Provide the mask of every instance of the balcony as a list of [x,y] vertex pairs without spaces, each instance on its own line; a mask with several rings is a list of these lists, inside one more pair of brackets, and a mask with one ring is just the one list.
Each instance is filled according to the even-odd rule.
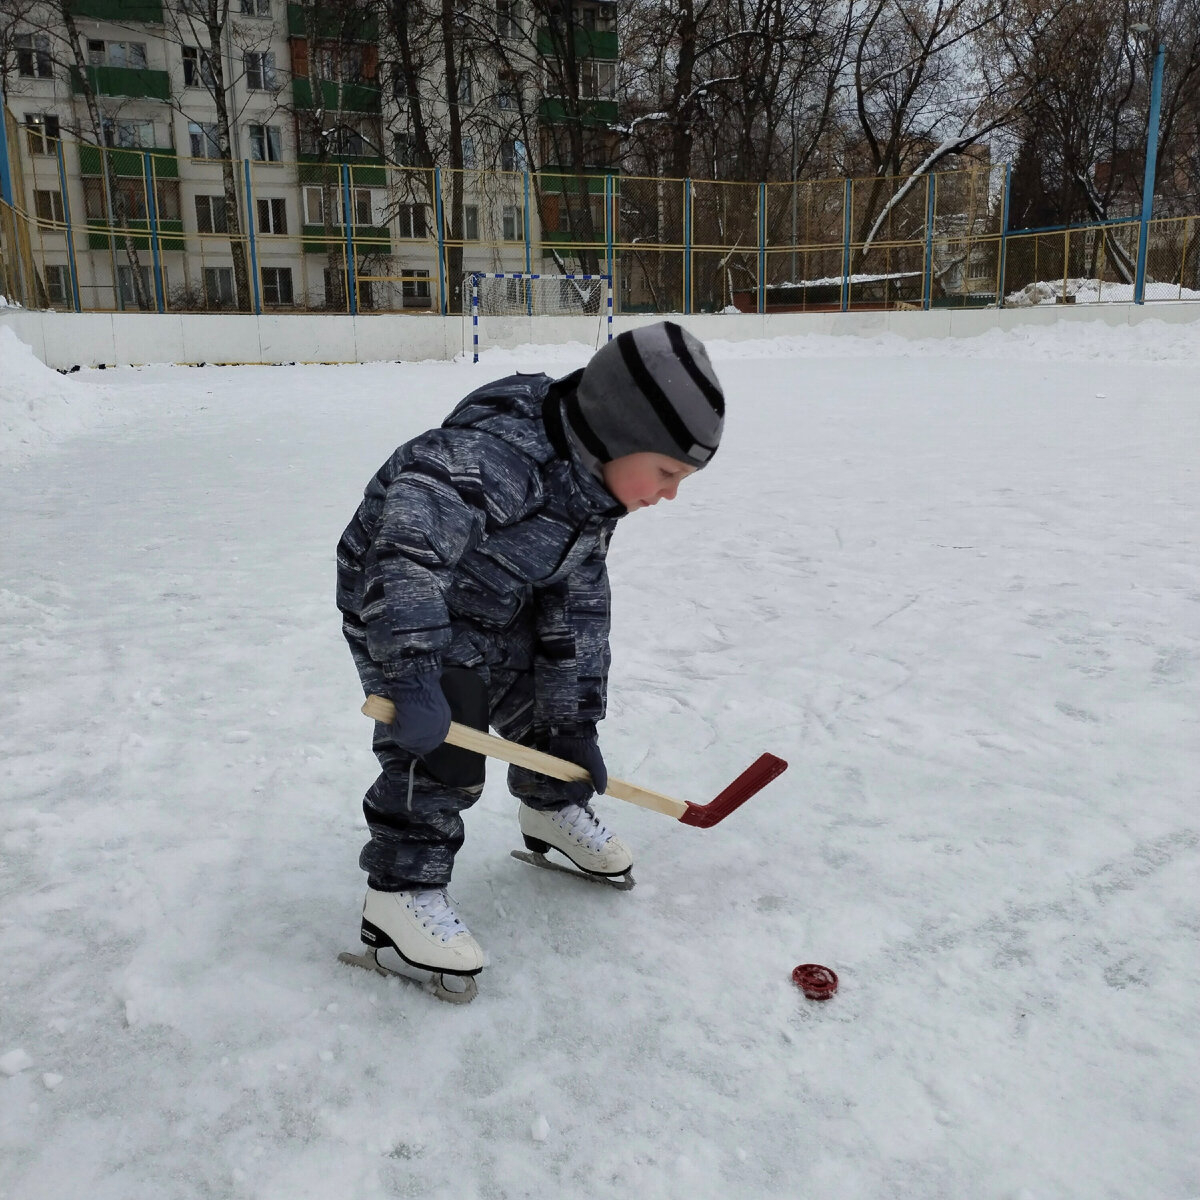
[[[94,94],[112,97],[141,98],[165,101],[170,98],[170,78],[167,72],[123,67],[89,66],[86,71]],[[73,68],[71,73],[72,89],[77,94],[84,91],[84,85],[78,71]]]
[[[619,39],[616,31],[589,30],[576,26],[574,30],[574,56],[579,59],[596,59],[614,62],[618,57]],[[537,33],[537,47],[539,54],[545,57],[558,57],[560,45],[555,39],[550,29],[541,26]]]
[[69,7],[73,17],[122,23],[140,23],[163,24],[163,8],[161,0],[69,0]]
[[[335,81],[321,80],[321,106],[327,111],[342,111],[373,114],[381,112],[381,91],[378,86],[365,83],[346,83],[340,84]],[[293,101],[296,109],[309,110],[314,108],[311,84],[307,77],[293,78]]]
[[[157,180],[179,179],[178,157],[172,148],[148,148],[144,149],[107,149],[109,174],[116,178],[144,178],[144,153],[152,154],[154,175]],[[101,148],[79,143],[78,150],[80,176],[100,176],[102,172]]]
[[354,18],[339,15],[334,6],[324,9],[315,4],[311,6],[290,2],[287,7],[288,36],[295,38],[308,38],[311,32],[313,37],[335,41],[358,41],[375,43],[379,40],[378,20],[374,17],[362,17],[355,22]]
[[577,116],[581,123],[586,126],[605,126],[618,120],[618,103],[614,100],[580,100],[578,104],[578,114],[568,111],[566,102],[562,99],[546,98],[539,103],[539,117],[542,121],[555,123],[575,120]]

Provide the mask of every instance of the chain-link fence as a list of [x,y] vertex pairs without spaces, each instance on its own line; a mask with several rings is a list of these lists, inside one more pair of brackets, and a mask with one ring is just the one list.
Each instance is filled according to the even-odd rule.
[[[79,311],[232,312],[280,311],[458,313],[468,304],[462,281],[473,272],[611,275],[615,312],[633,313],[838,311],[1116,301],[1133,298],[1140,224],[1136,219],[1058,231],[1006,231],[1006,168],[987,164],[927,176],[755,184],[610,175],[409,168],[380,161],[225,161],[152,149],[106,148],[51,137],[35,126],[19,128],[6,113],[16,205],[0,209],[0,250],[4,295],[21,305]],[[1154,220],[1147,229],[1145,300],[1200,298],[1197,217]]]

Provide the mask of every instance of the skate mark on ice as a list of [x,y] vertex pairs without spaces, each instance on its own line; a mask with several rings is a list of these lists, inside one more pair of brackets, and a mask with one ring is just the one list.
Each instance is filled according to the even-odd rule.
[[921,598],[920,594],[910,596],[907,601],[872,624],[871,628],[875,630],[894,617],[905,611],[913,605]]

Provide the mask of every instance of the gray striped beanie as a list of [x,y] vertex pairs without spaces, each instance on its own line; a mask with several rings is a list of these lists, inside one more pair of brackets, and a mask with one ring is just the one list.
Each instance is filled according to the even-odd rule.
[[633,453],[652,451],[700,468],[715,454],[723,429],[725,405],[722,389],[702,343],[675,323],[663,322],[626,331],[600,349],[586,365],[573,396],[567,399],[566,416],[581,443],[602,463]]

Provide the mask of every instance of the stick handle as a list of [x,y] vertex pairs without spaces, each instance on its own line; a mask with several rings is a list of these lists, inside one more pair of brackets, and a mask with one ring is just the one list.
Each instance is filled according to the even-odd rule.
[[[565,781],[590,780],[590,774],[577,764],[453,721],[445,741],[449,744]],[[688,810],[685,802],[610,776],[605,794],[678,819]],[[384,696],[370,695],[360,709],[365,715],[383,724],[391,724],[395,716],[394,704]]]

